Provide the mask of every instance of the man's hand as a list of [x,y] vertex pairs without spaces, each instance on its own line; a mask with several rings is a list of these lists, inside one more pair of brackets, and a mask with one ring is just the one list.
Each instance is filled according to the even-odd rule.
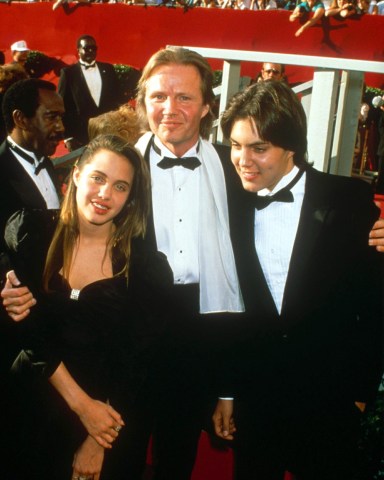
[[214,413],[212,417],[214,428],[216,435],[223,439],[230,440],[234,439],[233,435],[236,431],[235,423],[233,417],[233,400],[229,400],[219,399]]
[[75,454],[73,464],[72,463],[73,471],[72,478],[86,477],[92,480],[99,480],[104,458],[104,449],[90,436],[88,436]]
[[376,221],[369,235],[369,245],[372,246],[376,246],[376,249],[380,252],[384,252],[384,218],[380,218],[380,219]]
[[366,408],[366,403],[362,402],[357,402],[356,400],[355,405],[360,411],[360,412],[364,413],[364,412]]
[[28,316],[30,312],[30,308],[36,304],[36,301],[28,288],[24,286],[20,286],[21,284],[13,270],[12,270],[7,273],[7,279],[4,287],[1,292],[1,296],[3,299],[3,305],[9,315],[14,321],[19,322]]

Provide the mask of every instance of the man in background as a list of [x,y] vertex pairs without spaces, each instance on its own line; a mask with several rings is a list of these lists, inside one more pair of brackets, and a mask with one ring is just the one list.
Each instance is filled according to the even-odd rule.
[[62,68],[60,76],[58,90],[64,101],[65,111],[64,119],[65,133],[65,144],[70,151],[88,143],[88,119],[118,108],[121,98],[119,83],[113,65],[108,63],[96,61],[98,46],[95,39],[89,35],[83,35],[77,39],[77,48],[79,60],[76,64]]
[[30,49],[29,49],[25,40],[20,40],[13,43],[10,48],[11,48],[12,59],[13,59],[12,63],[16,63],[19,64],[24,69],[25,65]]

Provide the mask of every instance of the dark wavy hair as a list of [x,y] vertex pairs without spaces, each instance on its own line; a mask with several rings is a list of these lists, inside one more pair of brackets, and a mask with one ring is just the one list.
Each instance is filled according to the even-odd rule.
[[251,85],[245,90],[233,96],[221,118],[221,127],[226,138],[230,138],[231,133],[234,123],[238,120],[251,119],[255,124],[258,134],[262,140],[289,151],[294,152],[293,162],[298,166],[307,166],[307,124],[305,112],[298,98],[291,88],[283,82],[268,80]]

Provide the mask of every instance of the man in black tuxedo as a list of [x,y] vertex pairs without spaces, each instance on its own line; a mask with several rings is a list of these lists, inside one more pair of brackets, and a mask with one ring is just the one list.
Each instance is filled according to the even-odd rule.
[[122,100],[121,91],[116,73],[112,64],[96,61],[98,47],[95,39],[89,35],[83,35],[77,39],[77,49],[79,57],[79,63],[63,68],[60,75],[58,90],[64,101],[65,111],[64,122],[66,138],[65,142],[70,151],[88,143],[88,119],[118,108]]
[[[63,135],[64,130],[62,119],[64,112],[63,101],[56,91],[55,85],[46,81],[35,79],[27,79],[17,82],[8,89],[3,99],[3,114],[8,136],[0,147],[0,161],[2,176],[2,187],[0,191],[0,229],[2,233],[0,243],[2,252],[4,249],[4,231],[7,220],[13,213],[24,208],[41,210],[58,209],[60,193],[57,187],[53,164],[49,158],[54,152]],[[16,347],[11,340],[12,334],[12,324],[7,321],[1,322],[2,330],[2,346],[0,350],[0,369],[3,373],[8,369],[13,359]],[[32,296],[25,288],[22,299],[32,301]]]
[[283,480],[285,470],[291,470],[299,480],[348,480],[368,477],[358,470],[360,416],[366,404],[375,398],[382,374],[383,282],[379,254],[367,242],[369,232],[378,216],[370,186],[359,180],[325,174],[312,169],[307,162],[306,118],[301,104],[292,90],[282,82],[269,81],[256,84],[233,98],[221,121],[224,134],[230,139],[232,161],[247,193],[244,205],[233,220],[233,245],[247,317],[236,333],[230,349],[223,358],[228,360],[222,392],[214,417],[215,431],[221,438],[234,439],[237,479]]
[[[9,217],[22,208],[44,210],[59,208],[59,192],[57,188],[53,165],[48,157],[53,154],[63,135],[64,129],[62,121],[64,110],[62,98],[58,95],[54,84],[39,79],[25,79],[17,82],[8,89],[3,100],[3,114],[8,136],[0,147],[0,162],[2,179],[0,193],[0,206],[1,252],[4,248],[4,228]],[[1,412],[8,412],[6,403],[13,400],[7,396],[7,373],[19,350],[16,338],[18,325],[11,321],[3,311],[0,317],[0,387],[2,392],[0,408]],[[28,302],[29,308],[34,302],[32,295],[26,287],[16,288],[22,302]],[[12,428],[16,428],[13,422],[6,413],[1,422],[8,435],[12,435]],[[23,319],[26,313],[12,318]],[[1,268],[8,269],[8,265],[3,265],[3,256]],[[31,251],[31,258],[35,254]]]
[[[2,187],[0,191],[0,228],[2,232],[9,217],[15,212],[25,207],[32,209],[59,209],[59,193],[53,165],[49,158],[55,151],[58,144],[63,138],[64,129],[62,120],[64,109],[62,98],[57,94],[55,84],[37,79],[26,79],[17,82],[8,89],[3,99],[3,115],[8,135],[6,139],[0,146],[0,162],[2,174]],[[3,250],[3,238],[1,238],[1,250]]]
[[212,107],[214,98],[212,89],[213,73],[207,61],[198,53],[182,48],[168,48],[155,53],[144,68],[138,87],[137,110],[149,131],[135,144],[149,163],[151,174],[152,211],[149,219],[146,240],[166,255],[175,277],[168,325],[161,340],[161,353],[157,360],[157,370],[153,375],[159,379],[159,394],[154,408],[156,415],[154,442],[155,446],[155,480],[189,480],[192,471],[201,429],[211,415],[215,397],[212,387],[214,381],[213,366],[215,343],[217,339],[217,325],[229,322],[229,312],[240,312],[243,308],[230,239],[227,200],[231,194],[231,177],[238,182],[225,149],[216,148],[207,141],[213,121]]

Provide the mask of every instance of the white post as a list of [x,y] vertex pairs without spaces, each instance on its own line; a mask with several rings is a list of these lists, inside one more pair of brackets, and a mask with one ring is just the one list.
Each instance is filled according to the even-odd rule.
[[313,163],[315,168],[321,171],[328,171],[328,167],[334,126],[334,122],[338,84],[338,71],[316,71],[314,74],[312,95],[309,119],[308,120],[308,160]]

